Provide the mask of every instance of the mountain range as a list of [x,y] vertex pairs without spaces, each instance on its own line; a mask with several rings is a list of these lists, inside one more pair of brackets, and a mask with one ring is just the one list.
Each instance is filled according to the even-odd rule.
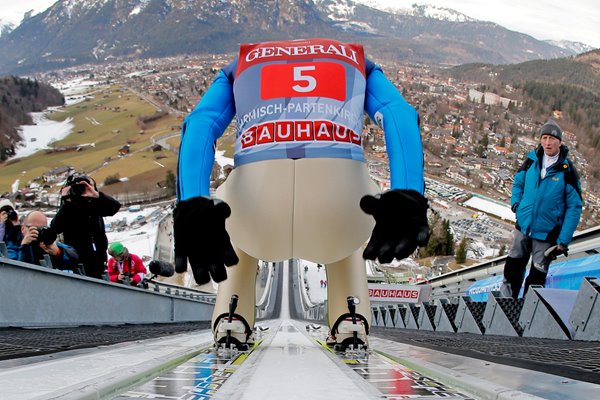
[[194,53],[231,53],[236,51],[240,43],[308,37],[330,37],[345,41],[364,43],[369,56],[392,60],[454,65],[477,62],[503,64],[570,56],[590,49],[582,43],[549,43],[502,27],[494,23],[478,21],[452,10],[430,6],[414,5],[409,9],[381,9],[369,0],[139,0],[61,0],[42,13],[25,18],[15,29],[6,28],[0,38],[0,74],[20,74],[86,63],[98,63],[118,59],[132,59]]

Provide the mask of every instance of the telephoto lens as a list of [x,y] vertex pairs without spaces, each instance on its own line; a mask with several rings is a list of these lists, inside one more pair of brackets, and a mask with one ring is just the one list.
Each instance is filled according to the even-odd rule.
[[46,226],[47,227],[42,227],[38,229],[38,240],[39,242],[43,242],[44,244],[49,245],[53,244],[56,240],[57,239],[57,235],[51,228]]

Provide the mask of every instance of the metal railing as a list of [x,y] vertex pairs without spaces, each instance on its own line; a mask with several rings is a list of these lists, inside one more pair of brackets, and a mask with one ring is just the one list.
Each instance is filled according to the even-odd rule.
[[[485,262],[450,272],[431,278],[427,281],[418,283],[432,285],[431,299],[442,298],[456,298],[465,294],[465,292],[475,281],[502,274],[506,257],[505,255]],[[578,233],[574,237],[569,247],[569,260],[587,256],[593,254],[600,252],[600,225]],[[565,256],[560,256],[557,261],[565,260]]]
[[216,294],[171,284],[164,282],[156,281],[152,279],[146,279],[147,289],[153,290],[154,292],[163,293],[168,295],[191,299],[213,304],[216,302]]

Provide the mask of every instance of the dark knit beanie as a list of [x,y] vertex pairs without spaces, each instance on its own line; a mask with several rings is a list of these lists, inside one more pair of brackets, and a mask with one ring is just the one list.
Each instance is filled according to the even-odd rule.
[[553,120],[549,119],[542,127],[540,132],[541,136],[546,135],[550,135],[562,141],[562,131],[558,124]]

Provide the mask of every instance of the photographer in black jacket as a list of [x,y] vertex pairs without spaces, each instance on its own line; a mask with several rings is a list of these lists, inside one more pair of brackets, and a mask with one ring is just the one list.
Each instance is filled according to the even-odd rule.
[[64,243],[73,247],[79,255],[80,262],[84,265],[86,276],[101,278],[106,268],[108,242],[105,231],[103,217],[115,215],[119,210],[121,205],[117,200],[97,190],[96,183],[91,177],[81,174],[75,174],[68,177],[65,185],[61,190],[61,207],[52,221],[51,226],[58,234],[62,233]]

